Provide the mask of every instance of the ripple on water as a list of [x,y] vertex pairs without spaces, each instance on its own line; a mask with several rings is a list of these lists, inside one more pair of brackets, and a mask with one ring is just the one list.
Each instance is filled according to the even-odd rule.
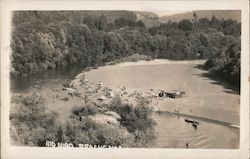
[[199,121],[198,129],[195,130],[190,123],[184,122],[185,118],[167,114],[154,114],[153,117],[157,124],[155,128],[157,136],[156,143],[153,147],[158,148],[186,148],[186,144],[187,142],[190,148],[204,148],[225,149],[235,149],[239,147],[239,129],[216,124],[203,121]]

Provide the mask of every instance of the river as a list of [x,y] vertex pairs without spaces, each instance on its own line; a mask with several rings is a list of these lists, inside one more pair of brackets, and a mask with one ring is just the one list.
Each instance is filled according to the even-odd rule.
[[60,83],[66,82],[65,81],[73,78],[78,74],[83,71],[84,67],[83,65],[77,64],[72,64],[74,65],[67,66],[63,66],[52,69],[42,72],[38,72],[30,76],[26,77],[17,77],[11,78],[10,83],[10,88],[11,92],[16,93],[21,93],[30,91],[36,84],[39,84],[39,86],[48,86],[48,85],[51,81],[56,80]]
[[155,128],[157,135],[156,144],[152,146],[155,148],[187,148],[187,143],[189,148],[196,148],[203,149],[201,148],[210,149],[234,149],[238,148],[239,140],[239,129],[218,124],[210,122],[206,122],[202,120],[193,119],[188,117],[189,120],[194,120],[199,122],[198,128],[196,129],[189,123],[185,122],[185,118],[181,116],[173,115],[166,113],[159,114],[157,112],[153,117],[157,124]]
[[[117,88],[117,85],[126,86],[128,91],[137,89],[144,91],[154,88],[160,88],[168,90],[181,89],[185,90],[187,94],[184,98],[178,99],[168,99],[160,100],[153,106],[156,110],[164,112],[170,111],[174,111],[179,109],[181,113],[196,117],[195,119],[200,123],[197,129],[194,129],[191,124],[185,123],[185,117],[180,117],[166,113],[160,114],[156,113],[152,116],[156,122],[155,128],[157,136],[155,145],[151,146],[154,148],[186,148],[187,144],[189,148],[211,148],[232,149],[239,148],[239,139],[240,129],[226,126],[222,124],[214,122],[209,122],[214,120],[239,125],[239,95],[233,93],[229,93],[222,85],[214,84],[212,80],[201,76],[205,72],[195,67],[199,64],[204,63],[199,61],[187,62],[172,62],[162,63],[158,61],[140,64],[105,66],[85,73],[86,77],[91,81],[95,83],[101,80],[109,87],[113,89]],[[16,93],[24,93],[32,90],[37,83],[44,95],[48,94],[53,95],[51,89],[61,88],[63,82],[73,78],[84,69],[81,65],[68,66],[56,68],[27,77],[11,78],[11,92]],[[74,103],[60,103],[56,106],[52,101],[48,108],[57,111],[60,118],[65,118],[70,110],[70,106]],[[212,120],[202,120],[203,117]],[[188,119],[192,119],[190,116]]]

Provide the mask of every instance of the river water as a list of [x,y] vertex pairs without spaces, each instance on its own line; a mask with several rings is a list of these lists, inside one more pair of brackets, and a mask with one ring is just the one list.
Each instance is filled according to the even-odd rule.
[[[156,144],[152,147],[157,148],[187,148],[187,143],[189,148],[194,148],[217,149],[234,149],[238,148],[239,136],[239,129],[209,122],[194,119],[200,123],[195,130],[191,123],[185,122],[185,118],[180,116],[168,114],[166,113],[161,114],[155,113],[153,117],[157,124],[155,128],[157,135]],[[187,118],[190,120],[194,120],[193,118]]]
[[[154,148],[187,148],[187,144],[189,148],[197,148],[230,149],[235,149],[239,148],[239,129],[218,124],[211,122],[200,120],[194,119],[199,122],[198,128],[196,129],[189,123],[185,123],[185,117],[183,117],[166,113],[156,113],[152,116],[156,122],[155,128],[157,136],[155,145],[151,146]],[[60,85],[67,80],[74,78],[78,74],[83,71],[84,67],[80,65],[69,66],[61,67],[43,72],[27,77],[20,77],[11,79],[11,92],[16,93],[24,93],[29,91],[33,89],[35,85],[39,84],[40,89],[47,88],[47,89],[51,87],[51,83]],[[96,74],[99,76],[105,76],[102,74]],[[107,83],[109,82],[102,79]]]
[[11,78],[10,83],[10,88],[11,92],[16,93],[28,92],[30,90],[36,85],[39,84],[39,86],[48,86],[48,85],[51,81],[56,80],[60,83],[62,83],[67,80],[74,78],[76,75],[83,71],[84,67],[83,65],[77,64],[73,64],[75,65],[56,67],[58,68],[52,69],[50,69],[46,71],[42,72],[34,73],[36,74],[26,77],[19,77]]

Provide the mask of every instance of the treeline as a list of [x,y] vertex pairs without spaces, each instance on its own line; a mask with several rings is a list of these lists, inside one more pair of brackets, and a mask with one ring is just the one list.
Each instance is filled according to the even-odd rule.
[[185,19],[179,22],[169,22],[153,28],[147,29],[142,21],[136,21],[136,13],[127,11],[99,11],[77,12],[71,11],[67,12],[23,11],[14,12],[13,20],[12,43],[11,41],[12,53],[11,59],[12,65],[12,75],[19,76],[27,76],[37,72],[42,71],[62,65],[66,65],[76,63],[81,63],[87,66],[95,66],[104,65],[105,63],[136,54],[140,54],[150,56],[153,58],[164,58],[181,60],[190,59],[207,59],[221,53],[229,46],[233,43],[239,41],[240,35],[240,24],[232,20],[218,20],[215,16],[211,19],[202,18],[200,19],[194,14],[193,20]]
[[240,61],[241,54],[241,46],[240,41],[233,43],[229,46],[226,49],[226,50],[218,54],[217,54],[208,60],[205,64],[205,68],[207,68],[210,72],[213,75],[220,80],[224,80],[225,81],[232,86],[234,86],[239,93],[240,89],[240,80],[241,60]]
[[[151,35],[161,35],[173,38],[175,38],[174,42],[177,42],[177,46],[180,46],[179,50],[176,50],[175,55],[179,53],[182,55],[183,52],[187,52],[191,49],[190,53],[197,53],[202,58],[208,59],[205,64],[205,68],[209,71],[211,77],[221,80],[229,84],[238,90],[239,92],[240,88],[240,68],[241,62],[240,58],[241,52],[241,24],[236,21],[230,19],[226,20],[218,20],[214,15],[210,20],[206,18],[198,18],[194,12],[193,20],[186,19],[182,20],[178,23],[175,22],[171,23],[170,21],[157,27],[149,29]],[[181,49],[185,49],[183,51],[177,52]],[[161,55],[166,57],[166,54]]]

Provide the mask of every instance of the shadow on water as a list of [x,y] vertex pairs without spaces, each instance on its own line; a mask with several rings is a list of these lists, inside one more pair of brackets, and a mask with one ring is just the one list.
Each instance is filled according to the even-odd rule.
[[83,71],[86,66],[81,64],[72,64],[74,65],[63,66],[52,69],[47,70],[42,72],[38,72],[34,74],[27,77],[11,77],[10,80],[10,90],[13,92],[24,92],[26,91],[35,85],[39,83],[45,83],[52,80],[61,81],[63,81],[68,80],[73,78],[78,74]]
[[240,87],[234,86],[233,86],[230,84],[224,79],[223,79],[220,77],[216,75],[209,73],[207,69],[206,70],[203,64],[199,64],[194,67],[194,68],[201,69],[199,70],[206,71],[200,74],[192,74],[194,75],[209,79],[211,84],[213,84],[223,86],[223,88],[224,88],[226,89],[222,91],[224,92],[234,94],[238,94],[239,96],[240,92]]

